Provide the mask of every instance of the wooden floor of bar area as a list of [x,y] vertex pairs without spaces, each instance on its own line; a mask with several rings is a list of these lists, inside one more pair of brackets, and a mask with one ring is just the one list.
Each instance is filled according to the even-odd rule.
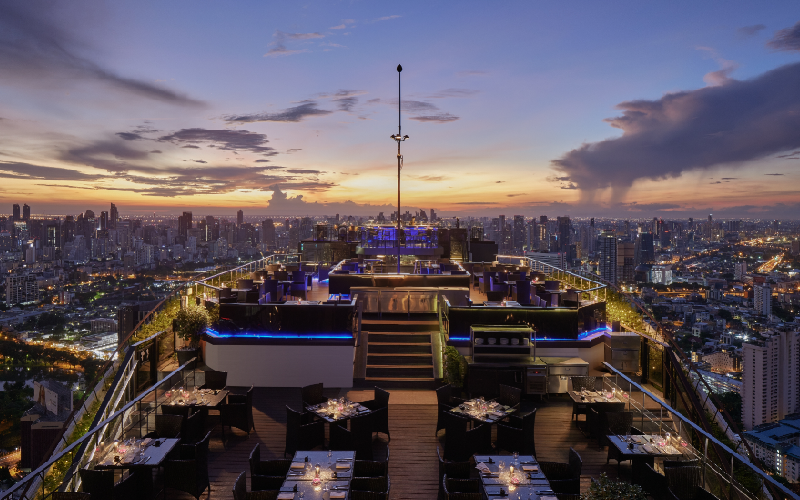
[[[438,438],[434,435],[437,416],[436,396],[434,391],[422,391],[397,390],[391,392],[389,416],[390,420],[391,442],[382,434],[377,435],[374,442],[376,459],[384,459],[388,447],[390,454],[391,499],[427,498],[435,499],[437,495],[438,468],[436,446],[443,446],[445,431],[440,431]],[[261,443],[262,459],[282,458],[285,442],[286,405],[296,409],[301,407],[300,390],[296,388],[255,388],[254,393],[254,409],[255,431],[249,436],[240,430],[226,431],[224,438],[218,424],[214,429],[210,446],[209,473],[212,487],[210,499],[231,499],[233,482],[239,473],[248,469],[248,455],[256,443]],[[610,477],[617,477],[616,462],[606,465],[607,450],[600,450],[594,440],[587,440],[571,420],[572,403],[564,394],[533,403],[537,407],[536,428],[536,447],[539,460],[567,462],[569,448],[573,447],[583,458],[582,490],[586,491],[592,478],[606,471]],[[372,399],[371,391],[326,389],[324,394],[329,397],[347,396],[356,401]],[[192,498],[180,492],[168,490],[167,498]],[[630,476],[630,465],[622,464],[622,477],[627,480]],[[244,393],[245,388],[232,388],[233,393]],[[210,423],[216,420],[211,416]]]

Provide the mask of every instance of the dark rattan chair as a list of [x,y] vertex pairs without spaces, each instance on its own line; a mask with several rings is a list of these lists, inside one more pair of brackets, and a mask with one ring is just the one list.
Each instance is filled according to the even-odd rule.
[[361,478],[368,477],[388,477],[388,461],[386,462],[363,460],[357,460],[354,462],[353,473],[353,477],[357,477]]
[[514,408],[518,407],[521,401],[521,389],[503,384],[500,384],[498,388],[498,396],[497,401],[501,404]]
[[301,395],[304,406],[316,405],[328,401],[323,395],[323,386],[322,382],[317,384],[310,385],[301,388]]
[[662,468],[688,467],[695,466],[699,466],[699,459],[691,459],[687,460],[664,460],[661,465]]
[[286,476],[275,476],[255,475],[251,475],[251,491],[258,491],[279,490],[286,480]]
[[492,427],[490,423],[484,423],[474,427],[466,432],[466,443],[469,451],[469,455],[478,454],[488,454],[494,451],[492,444]]
[[497,422],[497,447],[507,451],[516,451],[522,454],[536,456],[535,435],[535,428],[536,408],[530,412],[518,416],[512,415],[507,422]]
[[620,470],[620,465],[622,461],[630,460],[630,458],[625,456],[619,451],[617,447],[611,444],[607,436],[612,435],[626,435],[631,434],[633,416],[633,412],[609,412],[605,413],[605,426],[602,434],[597,438],[602,444],[608,444],[607,465],[611,459],[615,459],[618,463],[618,477]]
[[667,482],[665,476],[654,470],[650,464],[644,463],[640,469],[638,481],[645,492],[654,498],[654,500],[668,500],[669,495],[666,494],[668,489]]
[[192,445],[180,445],[179,452],[180,459],[174,460],[168,460],[164,462],[164,486],[183,491],[198,499],[210,486],[208,471],[208,448],[211,432],[209,432],[202,441]]
[[242,472],[237,478],[233,488],[233,500],[277,500],[278,494],[280,493],[279,489],[263,491],[252,491],[248,492],[246,489],[246,472]]
[[210,370],[205,372],[205,383],[201,387],[201,389],[221,390],[226,387],[227,379],[227,371],[220,371]]
[[[313,421],[312,414],[297,412],[286,405],[287,415],[286,440],[284,455],[289,454],[294,455],[297,450],[310,450],[316,447],[324,444],[324,422],[321,420]],[[331,426],[332,433],[336,423]]]
[[250,430],[254,430],[254,423],[252,409],[253,386],[252,385],[245,395],[229,394],[227,403],[220,405],[220,421],[222,425],[223,435],[225,426],[234,427],[247,432],[249,438]]
[[445,427],[445,450],[444,457],[446,460],[459,461],[464,461],[468,459],[471,454],[466,438],[467,432],[468,420],[450,412],[446,412],[440,416],[444,419]]
[[382,433],[386,434],[390,441],[391,439],[389,431],[389,427],[388,408],[390,393],[375,386],[374,393],[374,399],[360,404],[375,412],[373,419],[373,431],[377,433]]
[[437,435],[440,430],[445,428],[445,421],[442,415],[454,407],[451,403],[451,385],[447,384],[436,389],[438,409],[438,413],[436,433]]
[[82,485],[83,492],[90,494],[93,500],[112,500],[114,491],[114,470],[100,470],[80,469],[79,473]]
[[[573,386],[573,391],[580,393],[583,389],[594,391],[596,384],[596,377],[586,376],[575,376],[571,378]],[[587,415],[588,411],[589,403],[578,402],[574,402],[573,405],[572,418],[576,420],[578,419],[578,415]]]
[[114,485],[113,500],[138,500],[141,498],[153,498],[153,485],[152,480],[147,480],[141,481],[142,475],[146,474],[150,471],[148,469],[140,471],[132,471]]
[[449,478],[446,474],[443,479],[443,485],[445,497],[446,500],[481,500],[482,496],[480,483],[478,480],[462,479]]
[[166,415],[178,415],[187,418],[191,415],[193,409],[192,406],[184,405],[179,405],[165,404],[161,406],[162,413]]
[[557,493],[576,494],[580,494],[580,478],[582,466],[582,460],[580,456],[574,449],[570,448],[568,463],[552,462],[539,462],[540,469],[547,479],[552,490]]
[[207,412],[203,409],[199,409],[197,411],[184,421],[183,429],[181,433],[182,439],[182,444],[196,443],[204,437],[205,433]]
[[667,485],[671,493],[680,500],[695,500],[697,494],[696,490],[700,488],[702,475],[701,468],[696,466],[690,466],[688,467],[668,467],[664,469]]
[[602,448],[605,444],[605,418],[604,414],[607,412],[623,412],[625,407],[625,402],[603,402],[601,403],[594,403],[587,414],[587,426],[590,436],[598,440]]
[[372,446],[376,415],[381,415],[388,412],[388,408],[371,413],[352,417],[350,420],[350,428],[352,449],[356,452],[356,456],[362,459],[369,460],[373,460],[373,448]]
[[143,437],[152,439],[163,438],[179,438],[183,427],[184,417],[180,415],[160,414],[155,414],[155,421],[154,430],[147,434]]

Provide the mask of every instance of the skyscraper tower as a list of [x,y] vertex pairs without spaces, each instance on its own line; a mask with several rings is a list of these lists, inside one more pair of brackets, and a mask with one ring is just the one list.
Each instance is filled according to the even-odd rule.
[[602,279],[612,284],[617,284],[617,239],[613,232],[605,229],[598,238],[599,260],[599,274]]
[[567,216],[562,217],[558,217],[557,221],[559,232],[558,236],[559,244],[559,252],[568,252],[571,241],[571,237],[572,227],[570,218]]
[[23,210],[22,214],[23,220],[27,222],[28,221],[30,220],[30,215],[31,213],[30,206],[26,204],[23,205]]
[[110,203],[110,211],[108,225],[109,223],[109,229],[116,229],[117,223],[119,216],[117,208],[114,203]]
[[237,226],[241,226],[243,223],[243,212],[242,210],[238,210],[237,213]]
[[20,205],[18,204],[13,204],[12,211],[12,221],[17,221],[21,220],[20,211]]

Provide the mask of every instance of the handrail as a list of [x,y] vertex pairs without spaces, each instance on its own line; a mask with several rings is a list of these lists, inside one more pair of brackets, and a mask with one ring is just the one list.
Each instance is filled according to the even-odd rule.
[[674,416],[678,417],[681,421],[709,440],[715,447],[719,447],[727,453],[733,458],[737,459],[758,475],[772,487],[777,488],[780,492],[793,499],[800,500],[799,496],[774,479],[768,474],[754,464],[747,458],[741,455],[707,432],[690,419],[667,404],[636,382],[635,382],[623,373],[619,371],[607,362],[603,362],[604,367],[627,382],[632,387],[634,387],[649,397]]
[[193,358],[166,376],[160,381],[105,419],[97,424],[74,442],[65,447],[61,452],[54,456],[50,457],[48,461],[30,473],[22,480],[18,482],[11,488],[3,492],[0,500],[9,500],[15,498],[17,494],[21,491],[24,486],[26,489],[29,484],[37,479],[37,476],[42,476],[56,462],[74,450],[90,440],[97,432],[101,431],[109,424],[139,403],[151,393],[155,391],[160,387],[169,383],[172,381],[172,376],[180,373],[185,369],[195,363],[198,358]]

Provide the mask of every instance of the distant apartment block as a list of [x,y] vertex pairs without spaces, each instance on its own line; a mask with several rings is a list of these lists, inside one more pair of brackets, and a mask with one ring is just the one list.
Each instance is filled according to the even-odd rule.
[[6,302],[7,306],[12,306],[18,304],[31,304],[40,301],[40,294],[37,282],[36,276],[32,274],[11,274],[6,279]]
[[777,332],[761,342],[743,344],[743,357],[742,367],[743,377],[743,421],[745,429],[751,429],[763,424],[777,422],[790,414],[800,412],[800,332]]

